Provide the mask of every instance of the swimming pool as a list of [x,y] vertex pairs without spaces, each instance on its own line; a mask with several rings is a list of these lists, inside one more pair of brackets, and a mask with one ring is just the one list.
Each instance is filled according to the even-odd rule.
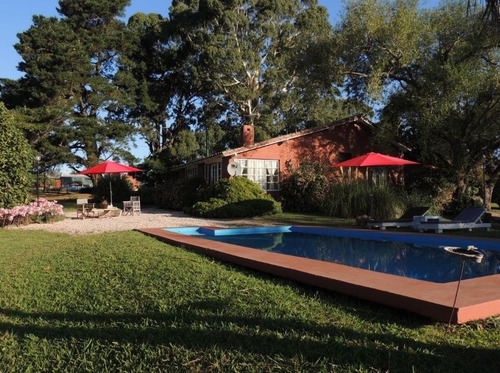
[[362,229],[346,229],[287,226],[285,227],[259,227],[231,229],[223,229],[208,227],[176,228],[147,228],[137,229],[142,233],[178,247],[185,248],[220,261],[285,278],[304,284],[402,309],[445,322],[451,321],[459,324],[500,314],[500,274],[495,274],[463,280],[460,287],[460,293],[455,301],[458,280],[450,282],[441,283],[394,275],[335,263],[272,252],[207,239],[207,236],[231,235],[247,233],[254,234],[262,234],[288,232],[302,232],[347,237],[366,238],[380,241],[407,242],[422,246],[462,246],[474,245],[485,251],[500,251],[500,240],[427,234],[378,231],[370,231]]
[[336,229],[286,226],[284,227],[267,227],[228,229],[182,228],[167,229],[172,232],[196,236],[210,240],[282,254],[323,261],[409,278],[440,283],[452,282],[459,279],[462,259],[446,252],[441,246],[457,246],[464,247],[471,245],[478,247],[485,255],[481,264],[467,259],[462,278],[467,279],[500,274],[500,246],[498,242],[483,241],[472,238],[456,238],[369,231],[368,232]]

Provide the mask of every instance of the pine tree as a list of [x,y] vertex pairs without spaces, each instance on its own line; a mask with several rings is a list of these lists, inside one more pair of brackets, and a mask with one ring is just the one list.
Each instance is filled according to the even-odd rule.
[[123,53],[129,46],[125,25],[117,18],[123,15],[123,10],[130,0],[59,0],[60,18],[55,17],[33,16],[33,26],[18,35],[20,42],[14,46],[23,59],[18,69],[25,74],[16,82],[4,81],[2,98],[10,108],[22,108],[27,121],[35,124],[31,136],[38,148],[43,147],[45,153],[52,153],[52,162],[68,162],[74,165],[92,166],[104,158],[132,157],[125,147],[134,129],[122,120],[123,109],[127,102],[127,97],[117,74]]

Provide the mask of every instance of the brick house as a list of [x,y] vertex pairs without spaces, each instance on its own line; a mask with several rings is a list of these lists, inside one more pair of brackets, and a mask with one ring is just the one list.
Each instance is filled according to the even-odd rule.
[[349,159],[371,150],[371,137],[374,131],[374,127],[372,123],[359,114],[321,126],[281,136],[260,142],[254,144],[254,130],[252,125],[244,125],[242,129],[242,147],[228,150],[184,164],[173,167],[173,177],[186,178],[203,177],[209,183],[213,183],[222,178],[227,178],[236,174],[246,177],[259,184],[266,191],[274,195],[278,195],[280,190],[280,181],[290,168],[295,168],[305,160],[332,164]]

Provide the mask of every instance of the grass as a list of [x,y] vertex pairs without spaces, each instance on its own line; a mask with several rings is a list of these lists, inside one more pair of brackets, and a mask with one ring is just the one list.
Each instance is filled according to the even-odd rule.
[[454,327],[446,334],[446,325],[396,310],[332,293],[301,286],[292,282],[217,262],[186,250],[165,244],[136,232],[126,232],[79,236],[7,229],[0,232],[0,371],[90,371],[95,372],[124,371],[147,372],[161,371],[204,372],[248,371],[319,372],[343,371],[354,372],[392,371],[396,372],[497,371],[500,354],[500,317]]
[[[51,201],[56,200],[59,204],[63,205],[64,210],[67,212],[72,212],[76,211],[76,200],[79,198],[84,198],[92,200],[92,194],[86,193],[67,192],[61,191],[62,192],[54,191],[53,192],[41,193],[40,197]],[[31,194],[30,200],[36,200],[36,194]]]
[[265,216],[259,219],[277,224],[292,225],[312,225],[316,226],[347,227],[355,227],[356,223],[354,219],[347,219],[323,216],[309,214],[293,213],[279,213],[281,214],[269,215]]

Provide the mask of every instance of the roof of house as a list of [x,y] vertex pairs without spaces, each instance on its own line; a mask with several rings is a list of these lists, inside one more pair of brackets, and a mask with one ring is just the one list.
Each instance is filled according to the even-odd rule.
[[208,160],[212,158],[217,158],[221,157],[234,156],[240,153],[261,148],[267,146],[301,137],[323,131],[332,129],[339,126],[354,123],[361,124],[374,131],[375,127],[373,123],[362,115],[355,115],[353,116],[334,121],[328,124],[280,136],[259,142],[249,146],[244,146],[219,152],[203,158],[188,162],[184,164],[172,167],[175,169]]

